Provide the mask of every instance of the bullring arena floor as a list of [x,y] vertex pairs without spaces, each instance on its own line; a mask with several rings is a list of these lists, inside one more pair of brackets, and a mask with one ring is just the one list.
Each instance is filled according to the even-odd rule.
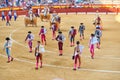
[[[37,20],[38,24],[38,26],[36,27],[25,27],[24,22],[24,18],[23,16],[19,16],[19,17],[15,23],[12,19],[11,23],[11,27],[5,26],[5,21],[0,21],[0,80],[120,80],[120,35],[119,37],[120,31],[120,15],[115,15],[111,14],[107,15],[103,14],[100,15],[102,19],[103,25],[103,33],[101,45],[101,49],[95,49],[95,59],[91,59],[89,50],[88,45],[88,41],[91,33],[94,32],[95,28],[92,24],[92,22],[95,16],[94,14],[67,14],[69,15],[63,14],[58,14],[60,15],[62,20],[61,25],[61,29],[66,37],[66,41],[64,43],[64,55],[62,56],[58,56],[57,41],[53,41],[52,38],[52,33],[49,29],[49,23],[47,22],[41,22],[39,17]],[[68,31],[71,25],[74,25],[78,30],[79,23],[81,23],[82,21],[85,25],[86,26],[85,35],[85,40],[81,41],[81,44],[85,46],[82,56],[82,60],[81,69],[74,71],[72,70],[73,66],[73,61],[71,57],[73,53],[73,47],[69,47]],[[24,40],[28,31],[31,30],[35,36],[35,38],[33,42],[35,48],[36,42],[36,41],[40,39],[38,35],[39,31],[41,25],[44,25],[47,29],[47,45],[45,46],[46,52],[44,53],[43,60],[44,58],[43,63],[44,63],[43,68],[39,69],[40,70],[35,70],[35,58],[34,53],[30,53],[28,52],[27,43],[24,42]],[[4,40],[6,36],[10,36],[13,40],[12,52],[12,56],[15,58],[13,62],[9,63],[6,63],[7,59],[6,54],[2,49],[3,48]],[[76,40],[79,40],[79,32],[76,37]]]

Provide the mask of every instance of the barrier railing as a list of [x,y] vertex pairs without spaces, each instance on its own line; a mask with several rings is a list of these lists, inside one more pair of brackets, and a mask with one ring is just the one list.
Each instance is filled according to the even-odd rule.
[[[120,8],[120,4],[91,4],[93,5],[89,4],[78,4],[77,6],[84,8],[90,7],[95,8],[101,8],[102,7],[107,8],[111,8],[116,7]],[[46,5],[53,8],[69,8],[75,6],[71,4],[64,4],[62,5]],[[5,10],[9,10],[11,9],[16,10],[20,10],[24,8],[22,7],[8,7],[4,8],[0,8],[0,11]],[[41,5],[39,6],[34,6],[31,8],[35,9],[42,8],[45,6],[43,5]]]
[[[119,5],[114,5],[116,4],[112,5],[109,4],[106,6],[110,5],[108,6],[113,6],[111,7],[105,7],[105,5],[100,4],[102,5],[97,4],[93,6],[88,5],[90,6],[84,7],[77,7],[79,8],[72,7],[69,5],[59,5],[53,6],[51,7],[50,5],[50,8],[51,12],[56,11],[58,13],[64,13],[68,14],[69,13],[73,13],[73,12],[77,14],[77,13],[82,12],[86,13],[87,14],[89,12],[97,12],[95,11],[103,12],[107,14],[110,12],[118,14],[119,12],[120,14],[120,9]],[[9,10],[16,10],[18,15],[25,15],[27,12],[27,10],[23,10],[23,8],[21,7],[9,7],[5,8],[1,8],[0,11],[0,17],[1,15],[1,11],[5,11],[5,16],[7,14]],[[44,6],[45,5],[41,5],[39,6],[33,6],[32,9],[33,7],[33,12],[36,13],[38,8],[39,9],[41,10]],[[86,6],[85,4],[84,6]]]

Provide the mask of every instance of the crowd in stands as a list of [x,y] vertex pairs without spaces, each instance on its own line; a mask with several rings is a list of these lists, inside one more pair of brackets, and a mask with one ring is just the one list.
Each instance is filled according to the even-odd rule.
[[[14,6],[18,6],[27,7],[36,5],[45,4],[51,4],[55,5],[58,4],[56,5],[63,4],[71,4],[75,5],[80,4],[85,4],[94,3],[94,0],[15,0],[14,2],[6,0],[2,1],[0,3],[0,8],[2,8],[10,6],[10,7]],[[6,3],[6,1],[7,1],[7,2]]]

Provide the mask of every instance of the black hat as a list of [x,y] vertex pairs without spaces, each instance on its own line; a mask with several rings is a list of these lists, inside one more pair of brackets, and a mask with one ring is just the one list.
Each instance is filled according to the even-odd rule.
[[59,31],[59,35],[60,34],[63,32]]
[[76,44],[80,44],[79,40],[78,42],[77,40]]
[[92,32],[91,36],[94,37],[95,36]]
[[41,28],[44,28],[44,26],[41,26]]
[[10,38],[8,37],[6,37],[6,40],[10,40]]
[[84,23],[79,23],[82,25]]
[[33,33],[30,31],[28,31],[28,33]]
[[36,41],[39,43],[40,43],[40,41]]
[[74,26],[71,26],[71,28],[74,28]]

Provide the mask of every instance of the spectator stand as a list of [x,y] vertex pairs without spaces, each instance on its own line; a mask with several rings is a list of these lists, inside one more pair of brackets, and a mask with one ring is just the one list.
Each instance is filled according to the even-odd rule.
[[[106,13],[106,14],[113,13],[117,14],[120,13],[120,8],[119,4],[93,4],[92,6],[86,5],[82,4],[84,5],[78,4],[78,7],[75,6],[70,4],[63,4],[53,5],[45,4],[45,5],[49,6],[50,10],[50,12],[55,11],[58,13],[67,13],[65,14],[72,13],[76,13],[76,14],[80,12],[81,13],[82,12],[86,14],[90,12],[96,12],[98,9],[99,12]],[[15,7],[11,6],[13,7],[9,6],[10,7],[0,8],[0,17],[1,15],[1,11],[3,11],[4,9],[6,15],[8,11],[11,10],[16,10],[19,16],[20,15],[25,15],[28,10],[26,10],[28,9],[24,10],[23,6]],[[38,12],[35,10],[40,9],[40,11],[44,8],[44,4],[40,4],[42,5],[36,6],[32,6],[33,12]]]

